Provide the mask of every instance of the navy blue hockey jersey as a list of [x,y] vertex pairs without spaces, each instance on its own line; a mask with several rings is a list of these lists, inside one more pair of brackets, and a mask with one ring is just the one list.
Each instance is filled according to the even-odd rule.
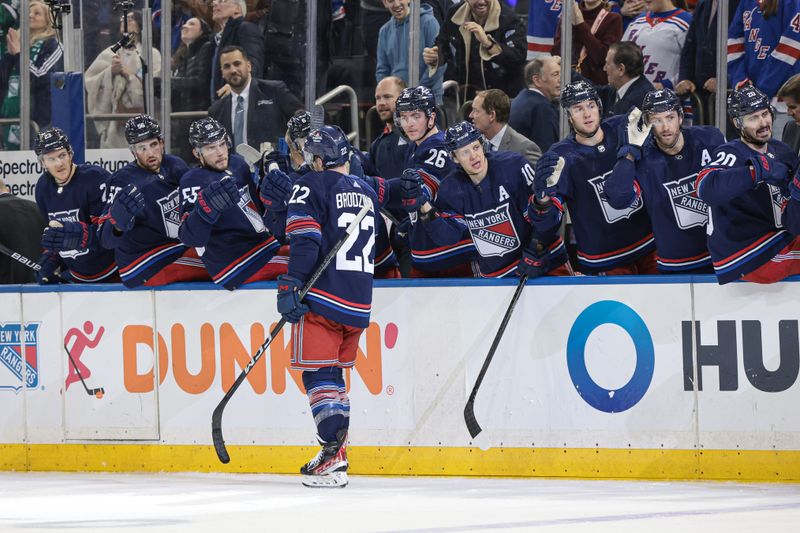
[[371,310],[375,252],[375,232],[377,211],[382,205],[372,188],[358,178],[332,171],[306,173],[294,185],[287,212],[286,232],[290,245],[289,275],[306,282],[320,262],[344,234],[344,230],[355,218],[368,197],[373,203],[373,207],[362,220],[357,231],[348,238],[304,300],[312,311],[336,322],[355,327],[367,328]]
[[695,185],[698,172],[711,161],[711,154],[726,140],[718,129],[708,126],[695,126],[683,129],[684,146],[678,154],[668,155],[651,143],[646,146],[641,160],[637,164],[625,158],[619,159],[612,173],[606,180],[605,192],[612,207],[622,209],[633,205],[642,198],[651,221],[657,250],[657,263],[659,271],[666,273],[683,273],[691,271],[706,270],[710,272],[711,260],[706,241],[707,205],[695,195]]
[[[791,235],[782,226],[782,213],[786,200],[786,187],[778,187],[765,183],[754,184],[748,160],[757,156],[757,152],[738,139],[722,145],[715,151],[712,161],[699,173],[696,186],[698,196],[709,205],[708,246],[712,257],[714,269],[720,285],[735,280],[763,265],[791,240]],[[768,145],[768,157],[782,161],[790,170],[787,185],[796,162],[796,156],[788,146],[781,142],[772,140]]]
[[[181,176],[188,170],[187,163],[175,156],[165,154],[159,174],[155,174],[139,166],[134,162],[129,163],[114,173],[109,180],[109,194],[100,225],[100,235],[103,246],[114,250],[123,284],[128,287],[137,287],[182,255],[188,249],[177,239],[180,223],[180,197],[178,188]],[[124,233],[118,232],[108,220],[108,211],[117,192],[129,184],[135,185],[143,194],[145,202],[144,211],[136,216],[134,228]]]
[[[417,221],[416,213],[410,216],[411,226],[409,238],[413,266],[420,270],[431,272],[450,269],[469,262],[475,257],[476,250],[466,230],[461,240],[444,246],[437,244]],[[444,132],[437,132],[419,144],[411,143],[407,155],[405,168],[421,169],[430,175],[430,180],[426,178],[425,183],[430,192],[434,204],[442,211],[442,207],[435,203],[441,181],[459,167],[451,159],[445,145]]]
[[51,176],[46,172],[39,177],[35,189],[35,199],[44,219],[48,221],[56,220],[62,222],[80,222],[86,224],[89,231],[95,235],[90,248],[81,251],[75,250],[60,251],[59,254],[64,264],[69,270],[74,280],[82,282],[99,282],[107,280],[114,275],[117,270],[113,252],[104,248],[97,235],[99,219],[102,213],[108,193],[108,181],[110,174],[105,169],[89,164],[77,165],[76,170],[70,181],[64,186],[59,186]]
[[[179,232],[180,239],[185,245],[195,247],[213,281],[232,291],[270,261],[280,247],[280,243],[268,232],[262,217],[262,209],[257,190],[246,162],[238,154],[231,154],[229,168],[221,172],[200,167],[189,170],[180,178],[181,214],[182,220]],[[234,180],[238,187],[241,195],[238,205],[224,211],[215,223],[211,224],[194,211],[197,194],[211,183],[226,178]]]
[[[587,146],[576,143],[574,133],[555,144],[549,149],[565,159],[565,165],[553,201],[560,209],[566,203],[570,213],[577,246],[577,256],[583,272],[598,273],[627,265],[652,252],[655,248],[650,222],[641,199],[625,209],[616,209],[611,206],[605,192],[605,180],[610,175],[617,160],[616,156],[620,129],[627,121],[627,116],[616,116],[602,122],[604,140],[596,146]],[[550,228],[551,233],[557,231],[558,226]]]
[[[477,272],[480,277],[503,277],[515,275],[522,251],[530,239],[531,224],[527,216],[527,208],[532,191],[534,172],[529,163],[522,155],[512,152],[491,152],[486,155],[488,162],[487,176],[476,186],[461,167],[442,181],[437,200],[441,216],[422,225],[436,242],[443,245],[461,240],[465,231],[470,235],[477,251]],[[551,266],[556,267],[566,262],[566,248],[558,236],[557,241],[551,252]]]

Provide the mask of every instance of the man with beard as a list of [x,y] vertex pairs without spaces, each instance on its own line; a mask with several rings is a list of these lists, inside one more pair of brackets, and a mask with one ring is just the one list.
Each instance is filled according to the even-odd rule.
[[376,110],[384,126],[383,132],[372,142],[369,151],[369,162],[364,169],[368,175],[377,175],[387,178],[399,177],[404,169],[405,156],[409,146],[406,140],[398,131],[394,124],[394,115],[397,98],[406,87],[405,81],[397,77],[391,76],[381,80],[376,87],[375,92]]
[[558,231],[565,211],[564,203],[568,205],[576,241],[578,262],[583,273],[610,275],[656,273],[653,235],[648,217],[641,200],[623,210],[615,209],[610,205],[604,189],[606,178],[612,171],[617,160],[618,130],[628,117],[613,117],[601,123],[602,107],[597,91],[584,80],[565,86],[560,97],[561,105],[568,114],[572,132],[567,138],[557,143],[537,162],[534,180],[535,198],[531,216],[534,227],[542,242],[551,242],[547,235]]
[[188,249],[178,239],[180,220],[180,207],[178,185],[181,177],[188,169],[186,163],[178,157],[164,154],[164,142],[159,124],[150,115],[139,115],[128,120],[125,126],[125,136],[135,160],[115,172],[109,180],[107,202],[99,223],[100,242],[106,249],[113,249],[123,284],[130,289],[141,285],[156,286],[179,281],[208,280],[208,275],[193,249]]
[[[629,113],[626,142],[619,149],[617,162],[611,175],[606,180],[605,190],[610,205],[616,209],[626,209],[642,199],[652,224],[657,251],[657,265],[659,272],[666,274],[677,273],[683,274],[712,273],[711,258],[707,247],[705,227],[708,221],[708,206],[696,196],[695,185],[698,172],[711,161],[711,155],[725,140],[721,132],[712,126],[694,126],[681,129],[683,113],[681,100],[670,88],[648,92],[645,96],[642,113],[636,107]],[[651,130],[653,142],[646,142]]]
[[741,138],[719,146],[712,157],[712,161],[698,174],[696,189],[698,196],[709,205],[708,244],[718,282],[722,284],[739,279],[760,283],[773,283],[791,275],[800,273],[800,237],[793,237],[782,225],[783,210],[791,177],[796,169],[796,156],[786,144],[772,139],[774,112],[766,95],[754,86],[748,85],[732,92],[728,99],[728,113]]
[[219,60],[223,78],[230,87],[232,91],[209,107],[209,115],[223,125],[235,145],[247,144],[261,151],[267,151],[264,142],[276,145],[279,138],[283,137],[286,123],[303,104],[291,93],[284,82],[271,80],[260,80],[252,78],[252,65],[243,48],[236,46],[227,46],[220,51]]
[[281,245],[267,229],[262,218],[262,207],[258,202],[258,193],[247,163],[238,155],[229,153],[230,141],[223,127],[213,118],[207,117],[194,122],[189,128],[189,138],[193,154],[201,166],[185,173],[180,180],[181,202],[181,224],[178,235],[185,245],[203,249],[201,257],[214,282],[232,290],[245,283],[263,280],[272,280],[286,273],[286,257],[274,258]]

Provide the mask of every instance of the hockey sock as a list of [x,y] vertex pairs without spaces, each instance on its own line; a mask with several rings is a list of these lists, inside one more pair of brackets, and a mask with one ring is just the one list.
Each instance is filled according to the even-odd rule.
[[325,367],[315,371],[303,371],[303,381],[307,394],[319,437],[324,442],[335,442],[338,429],[346,428],[349,420],[349,400],[345,391],[345,386],[341,368],[335,367]]

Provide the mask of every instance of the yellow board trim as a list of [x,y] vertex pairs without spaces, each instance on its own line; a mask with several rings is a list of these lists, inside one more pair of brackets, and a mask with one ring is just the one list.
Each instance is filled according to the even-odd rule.
[[[437,447],[360,447],[348,447],[351,474],[367,475],[546,477],[592,478],[603,479],[724,480],[771,482],[800,482],[800,451],[701,450],[621,449],[494,448],[490,449]],[[232,461],[226,466],[219,462],[211,446],[188,445],[134,444],[0,444],[0,470],[26,471],[139,472],[211,472],[297,474],[300,466],[316,453],[317,448],[296,446],[228,446]]]

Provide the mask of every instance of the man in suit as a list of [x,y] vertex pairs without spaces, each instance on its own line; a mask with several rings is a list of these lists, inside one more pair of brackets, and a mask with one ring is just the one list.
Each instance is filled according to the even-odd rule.
[[[41,239],[46,225],[35,202],[14,196],[4,181],[0,177],[0,244],[32,261],[37,261],[42,254]],[[36,280],[32,266],[26,266],[18,261],[4,254],[0,254],[0,284],[32,283]]]
[[213,104],[209,109],[209,114],[225,127],[235,146],[244,143],[264,152],[268,147],[262,147],[263,143],[268,142],[275,145],[285,132],[287,122],[297,110],[304,107],[298,98],[291,93],[282,81],[259,80],[252,78],[252,65],[242,47],[230,46],[221,50],[219,60],[223,78],[231,88],[231,92]]
[[598,89],[602,99],[605,116],[628,114],[633,107],[642,108],[644,98],[647,93],[654,90],[653,84],[643,76],[644,64],[643,55],[640,48],[630,40],[612,44],[607,54],[604,68],[608,77],[609,85]]
[[793,120],[786,124],[783,131],[782,141],[791,147],[795,153],[800,153],[800,73],[788,79],[779,90],[777,95],[787,106],[787,113]]
[[491,151],[512,151],[523,155],[533,166],[542,154],[541,149],[533,142],[510,127],[508,122],[511,106],[508,96],[502,91],[497,88],[484,91],[479,91],[474,98],[470,118],[475,126],[489,142]]
[[528,63],[524,70],[524,76],[527,87],[521,90],[511,103],[511,116],[508,124],[519,133],[523,135],[538,145],[545,153],[551,145],[559,140],[559,119],[558,100],[561,90],[560,57],[541,55]]
[[247,8],[245,0],[212,0],[212,17],[216,25],[222,29],[219,33],[215,34],[211,40],[214,45],[210,93],[211,101],[214,102],[228,94],[230,89],[223,84],[223,76],[219,66],[219,60],[222,50],[229,46],[240,46],[245,52],[245,57],[249,58],[252,65],[254,78],[261,78],[262,67],[264,63],[264,42],[261,31],[257,25],[246,21]]

